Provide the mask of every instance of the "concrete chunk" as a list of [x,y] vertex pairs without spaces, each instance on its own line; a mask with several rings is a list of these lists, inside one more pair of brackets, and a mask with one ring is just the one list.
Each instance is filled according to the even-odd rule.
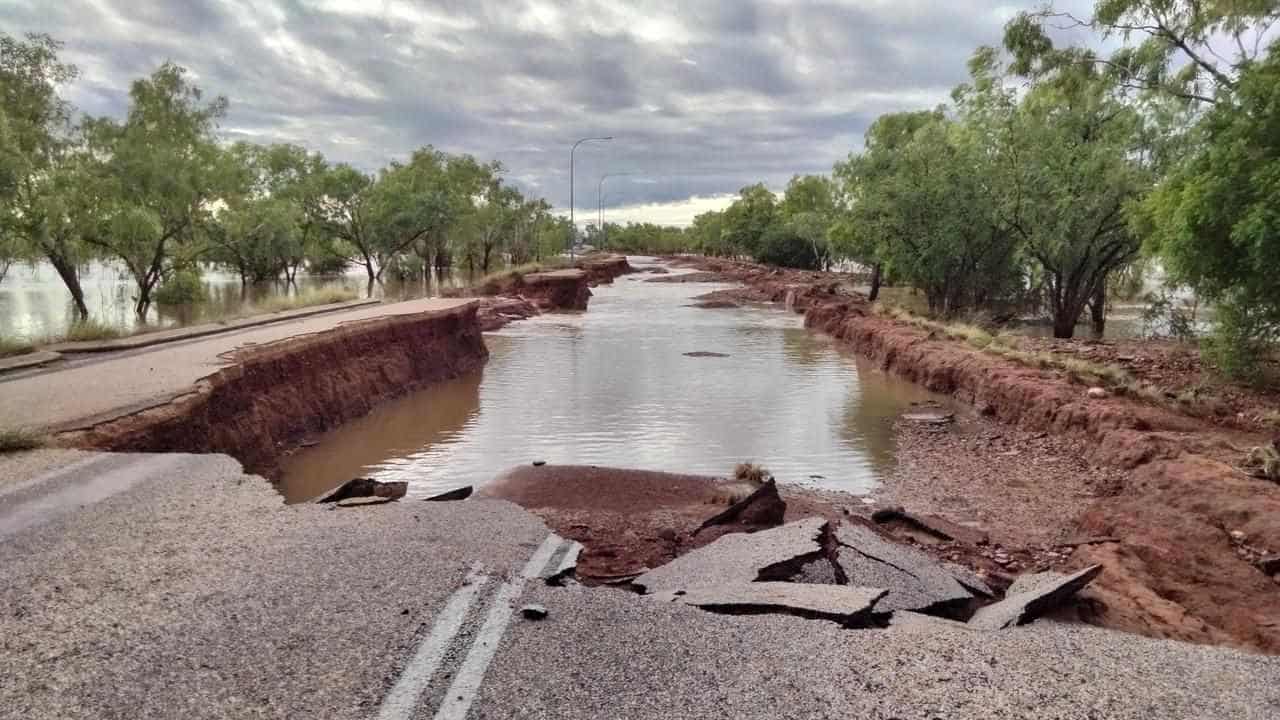
[[877,600],[885,595],[885,589],[827,585],[815,585],[786,582],[754,582],[740,584],[697,588],[687,591],[669,591],[654,595],[655,599],[680,602],[711,611],[751,614],[764,613],[783,613],[834,621],[849,627],[864,627],[870,624]]
[[887,540],[870,528],[859,524],[843,524],[834,533],[839,546],[837,561],[851,585],[863,585],[887,588],[889,592],[876,608],[885,611],[910,610],[925,610],[968,601],[972,596],[950,572],[931,556],[910,546]]
[[738,585],[760,580],[782,580],[800,572],[803,565],[821,556],[822,550],[818,541],[827,522],[821,518],[810,518],[751,534],[735,533],[723,536],[703,547],[692,551],[635,579],[634,584],[651,593],[724,585]]
[[1005,600],[980,609],[970,620],[968,624],[979,629],[996,630],[1028,623],[1061,604],[1087,585],[1101,573],[1102,565],[1094,565],[1068,576],[1047,572],[1021,578],[1012,586]]

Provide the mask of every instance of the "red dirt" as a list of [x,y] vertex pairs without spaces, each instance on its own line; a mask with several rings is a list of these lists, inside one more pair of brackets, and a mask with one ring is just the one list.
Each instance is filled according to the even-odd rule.
[[[584,545],[576,574],[590,584],[631,576],[661,565],[694,548],[702,546],[727,533],[753,529],[734,525],[710,527],[694,534],[703,521],[725,510],[738,484],[709,477],[599,467],[546,465],[541,467],[523,466],[507,473],[478,491],[479,496],[507,499],[542,517],[557,532]],[[815,515],[831,519],[839,516],[839,509],[798,489],[779,488],[787,507],[786,522]]]
[[[733,276],[748,287],[716,297],[779,302],[805,315],[805,326],[837,338],[888,371],[971,404],[981,413],[1022,430],[1078,439],[1082,458],[1092,464],[1121,471],[1115,486],[1101,497],[1081,497],[1074,504],[1074,527],[1083,535],[1115,535],[1121,542],[1082,547],[1070,557],[1070,568],[1100,561],[1106,569],[1091,591],[1095,611],[1086,618],[1097,624],[1145,634],[1280,653],[1280,586],[1248,561],[1260,555],[1280,550],[1280,485],[1248,477],[1236,466],[1247,447],[1264,443],[1268,437],[1231,430],[1192,416],[1125,397],[1089,399],[1085,387],[1071,382],[1063,373],[1031,369],[873,313],[865,298],[847,290],[848,282],[836,274],[772,270],[729,260],[682,260],[683,264]],[[993,533],[1020,534],[1017,527],[991,528]],[[1041,492],[1059,493],[1056,485],[1046,485]],[[1243,533],[1245,540],[1232,539],[1232,531]]]
[[[1280,435],[1280,385],[1257,387],[1227,381],[1203,360],[1194,344],[1169,340],[1101,340],[1082,338],[1068,340],[1028,337],[1018,340],[1020,349],[1073,356],[1096,363],[1122,368],[1137,380],[1160,389],[1170,403],[1177,403],[1186,414],[1233,429]],[[1280,376],[1273,361],[1270,375]]]
[[368,413],[376,404],[482,367],[488,357],[477,318],[477,302],[460,308],[425,314],[388,317],[346,325],[318,334],[294,338],[241,351],[232,358],[235,363],[199,381],[192,390],[168,403],[88,428],[60,434],[58,442],[75,447],[119,451],[223,452],[239,459],[248,471],[271,476],[282,453],[308,438]]

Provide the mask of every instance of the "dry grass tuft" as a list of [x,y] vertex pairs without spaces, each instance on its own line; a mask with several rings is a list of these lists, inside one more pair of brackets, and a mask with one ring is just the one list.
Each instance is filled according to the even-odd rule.
[[767,481],[771,476],[768,470],[764,467],[758,464],[749,462],[744,462],[736,465],[734,469],[734,477],[736,480],[749,482],[755,485],[761,485]]
[[47,439],[44,435],[25,429],[12,429],[10,430],[0,430],[0,454],[31,450],[43,447],[47,444]]

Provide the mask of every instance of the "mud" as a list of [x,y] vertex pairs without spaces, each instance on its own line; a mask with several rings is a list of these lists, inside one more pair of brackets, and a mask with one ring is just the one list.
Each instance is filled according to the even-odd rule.
[[342,326],[330,331],[240,351],[229,358],[234,363],[197,382],[191,391],[165,404],[85,428],[68,430],[58,436],[59,444],[89,449],[120,451],[158,451],[230,454],[251,472],[272,477],[280,455],[309,438],[369,412],[378,403],[478,369],[489,358],[477,319],[477,302],[457,308],[438,312],[383,318]]
[[[543,518],[556,532],[584,545],[576,574],[588,584],[598,584],[631,577],[666,564],[687,551],[706,545],[725,534],[749,529],[735,523],[699,529],[707,519],[722,512],[743,495],[734,482],[711,477],[588,466],[525,466],[510,471],[479,490],[477,496],[507,499]],[[842,513],[837,506],[798,488],[783,488],[781,494],[786,504],[785,522],[810,517],[836,518]]]
[[[1028,368],[882,316],[839,274],[773,270],[735,261],[682,259],[678,263],[742,282],[742,289],[717,292],[704,300],[778,302],[805,316],[805,326],[836,338],[888,371],[970,404],[979,415],[1021,432],[1047,434],[1073,445],[1080,459],[1108,481],[1064,498],[1052,476],[1040,473],[1030,491],[1051,497],[1064,514],[1064,534],[1115,537],[1119,542],[1080,545],[1063,564],[1070,570],[1099,562],[1104,572],[1085,596],[1093,599],[1083,619],[1101,625],[1148,635],[1280,653],[1280,583],[1262,573],[1251,559],[1280,550],[1280,486],[1247,476],[1237,465],[1245,448],[1265,442],[1266,437],[1239,431],[1130,397],[1089,398],[1086,388],[1057,371]],[[994,520],[988,530],[1013,544],[1042,542],[1033,529]],[[984,514],[998,519],[1001,500],[978,493],[974,501],[992,503]],[[1034,558],[1035,553],[1010,548],[1005,556]],[[958,500],[967,505],[965,487],[951,484]],[[934,509],[946,517],[955,508]]]

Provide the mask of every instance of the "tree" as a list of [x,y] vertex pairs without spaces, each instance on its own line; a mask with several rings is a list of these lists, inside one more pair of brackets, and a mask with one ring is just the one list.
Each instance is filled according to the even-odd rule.
[[193,241],[197,228],[209,211],[208,202],[215,199],[218,153],[213,137],[216,121],[226,113],[227,101],[222,96],[203,103],[203,92],[188,80],[185,68],[166,62],[149,77],[135,81],[130,88],[131,105],[124,124],[105,118],[88,121],[91,152],[99,159],[97,183],[106,199],[102,221],[87,240],[124,263],[138,288],[135,309],[139,316],[147,314],[155,287],[162,281],[180,245]]
[[995,138],[999,162],[995,176],[1003,195],[1003,214],[1021,241],[1046,287],[1055,338],[1070,338],[1084,309],[1090,306],[1095,332],[1104,331],[1107,278],[1137,258],[1141,242],[1128,226],[1127,209],[1151,187],[1149,171],[1138,160],[1144,138],[1141,115],[1114,95],[1112,81],[1087,64],[1065,63],[1052,70],[1042,66],[1037,81],[1017,103],[992,49],[984,48],[977,52],[971,65],[975,84],[959,88],[956,95],[971,124],[988,127],[987,135]]
[[62,45],[47,35],[29,34],[24,41],[0,33],[0,173],[0,233],[7,258],[42,257],[48,260],[68,289],[80,320],[89,316],[79,278],[79,266],[90,256],[81,238],[85,219],[74,211],[85,208],[92,200],[81,195],[72,176],[78,173],[82,165],[71,157],[76,149],[76,134],[72,124],[73,107],[58,95],[58,88],[78,76],[78,69],[57,59]]
[[904,231],[894,204],[886,200],[879,183],[887,181],[899,170],[899,152],[910,142],[921,127],[945,119],[942,110],[887,114],[876,119],[866,132],[863,152],[836,164],[833,169],[835,218],[828,232],[833,252],[872,268],[869,301],[876,302],[880,290],[888,244],[904,240],[897,235]]
[[[1234,92],[1242,74],[1262,56],[1270,39],[1268,31],[1280,18],[1280,5],[1273,0],[1237,0],[1230,2],[1203,2],[1196,0],[1096,0],[1093,17],[1084,18],[1051,9],[1018,15],[1007,28],[1006,43],[1015,56],[1013,71],[1020,75],[1035,75],[1042,64],[1056,72],[1063,64],[1074,63],[1103,73],[1120,88],[1151,96],[1171,96],[1198,103],[1215,104]],[[1045,22],[1065,21],[1068,27],[1093,29],[1105,39],[1122,43],[1109,57],[1087,48],[1073,47],[1054,49],[1044,29]]]
[[1204,119],[1202,144],[1191,157],[1160,184],[1143,205],[1138,221],[1152,231],[1151,246],[1159,252],[1172,281],[1187,283],[1218,306],[1218,328],[1209,353],[1228,374],[1245,377],[1255,374],[1257,357],[1280,341],[1280,68],[1280,47],[1272,47],[1266,59],[1245,71],[1232,98],[1216,105]]
[[718,256],[724,256],[734,254],[725,237],[724,228],[724,213],[720,211],[708,211],[694,217],[693,222],[688,231],[691,247],[707,255]]
[[726,243],[734,254],[746,253],[754,256],[760,248],[760,242],[764,233],[775,221],[777,214],[777,197],[761,183],[740,189],[739,198],[724,211],[722,240]]
[[320,226],[323,233],[336,239],[340,243],[329,247],[343,247],[342,255],[345,260],[348,252],[358,257],[368,273],[369,289],[371,294],[380,269],[376,265],[377,256],[372,235],[370,212],[373,179],[348,164],[341,163],[326,170],[318,179],[320,189],[316,203],[308,213]]
[[779,207],[779,214],[788,227],[788,234],[809,246],[806,253],[793,252],[788,254],[794,258],[814,258],[816,263],[815,267],[825,269],[830,265],[832,250],[828,236],[836,215],[836,201],[835,184],[831,179],[818,175],[796,175],[789,183]]
[[989,134],[973,124],[949,119],[940,110],[928,113],[895,114],[882,117],[869,129],[864,153],[835,168],[850,205],[832,235],[845,247],[886,266],[886,270],[923,290],[932,313],[948,317],[1002,300],[1018,288],[1021,278],[1016,236],[1001,214],[1001,196],[995,183],[996,159]]

